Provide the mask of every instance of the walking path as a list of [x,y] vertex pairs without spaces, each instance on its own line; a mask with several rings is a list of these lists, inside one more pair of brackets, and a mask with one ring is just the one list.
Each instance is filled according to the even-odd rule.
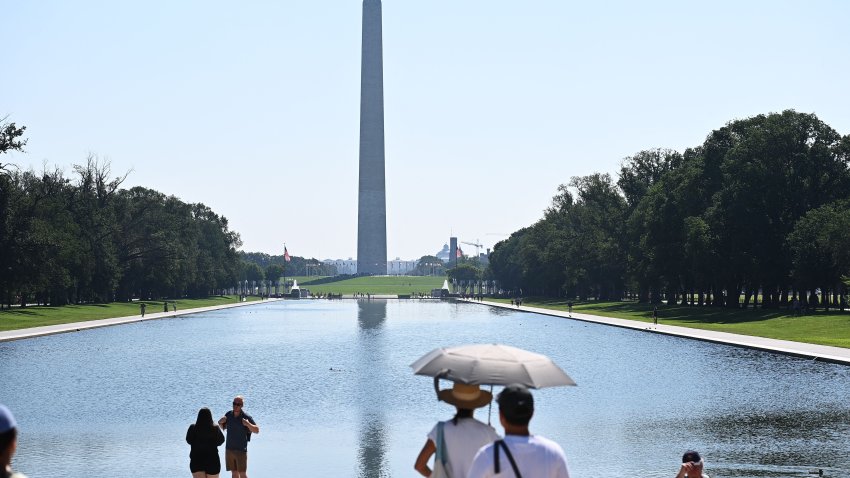
[[623,319],[576,313],[569,314],[568,312],[522,305],[518,307],[508,304],[485,301],[466,300],[466,302],[482,304],[494,307],[516,310],[583,321],[687,338],[767,351],[841,364],[850,365],[850,349],[767,338],[660,324],[656,326],[651,323]]
[[144,317],[140,315],[94,320],[37,327],[0,332],[0,342],[10,341],[69,332],[74,332],[88,329],[146,321],[174,317],[208,311],[251,305],[280,300],[282,299],[269,298],[262,301],[248,301],[182,310],[175,312],[158,312],[146,313]]

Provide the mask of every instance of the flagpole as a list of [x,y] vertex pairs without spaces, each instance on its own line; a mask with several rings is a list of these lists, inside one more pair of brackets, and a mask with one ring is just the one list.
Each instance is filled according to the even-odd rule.
[[282,268],[283,270],[283,295],[286,296],[286,277],[285,273],[286,255],[286,244],[285,246],[285,250],[283,264]]

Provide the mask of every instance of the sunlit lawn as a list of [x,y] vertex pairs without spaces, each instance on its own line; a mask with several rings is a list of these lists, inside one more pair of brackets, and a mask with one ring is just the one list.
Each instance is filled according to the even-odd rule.
[[358,293],[383,295],[428,294],[432,289],[440,288],[445,280],[445,276],[370,276],[346,279],[339,281],[320,284],[311,283],[307,277],[297,281],[300,287],[308,288],[314,294],[320,293],[324,294],[328,293],[349,295]]
[[[717,307],[669,305],[660,304],[659,309],[659,323],[701,329],[809,343],[850,348],[850,312],[840,312],[836,310],[828,312],[819,311],[802,316],[792,316],[787,309],[773,310],[769,309],[743,310]],[[633,320],[651,322],[652,305],[638,303],[633,301],[611,302],[584,302],[574,301],[573,311],[581,313]],[[567,299],[535,298],[525,298],[522,305],[567,311]],[[510,299],[493,299],[508,303]]]
[[[106,304],[69,305],[60,307],[40,306],[30,306],[23,308],[15,307],[0,311],[0,331],[13,330],[25,328],[119,317],[140,315],[140,301],[133,302],[117,302]],[[239,298],[235,296],[218,296],[204,299],[185,299],[168,301],[170,311],[172,303],[176,302],[178,311],[188,309],[235,303]],[[146,314],[158,312],[163,312],[163,301],[143,301],[146,305]],[[255,296],[247,300],[258,300]]]

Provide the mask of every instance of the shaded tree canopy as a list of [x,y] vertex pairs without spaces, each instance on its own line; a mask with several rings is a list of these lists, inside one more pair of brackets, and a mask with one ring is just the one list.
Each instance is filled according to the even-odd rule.
[[[235,285],[239,264],[236,250],[241,244],[239,235],[229,229],[227,220],[202,204],[189,204],[151,189],[136,187],[127,190],[119,188],[127,175],[112,177],[109,163],[90,156],[85,164],[73,166],[74,176],[69,178],[59,169],[41,171],[5,171],[0,177],[0,299],[7,307],[15,302],[25,305],[32,302],[55,305],[89,302],[170,297],[204,297]],[[23,141],[4,141],[4,145],[23,146]]]
[[805,291],[821,290],[823,300],[835,302],[844,292],[843,278],[849,275],[846,217],[850,195],[850,137],[842,136],[815,116],[791,110],[732,121],[709,134],[703,143],[681,153],[665,149],[648,149],[624,159],[617,182],[605,174],[571,178],[567,185],[561,185],[541,220],[496,245],[490,259],[490,272],[507,288],[522,287],[532,293],[615,299],[631,294],[642,300],[660,300],[739,307],[761,298],[763,307],[776,307],[796,296],[810,301]]

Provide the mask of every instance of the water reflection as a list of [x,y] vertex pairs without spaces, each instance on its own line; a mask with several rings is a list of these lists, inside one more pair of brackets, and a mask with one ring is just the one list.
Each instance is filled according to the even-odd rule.
[[379,413],[371,414],[366,413],[362,419],[361,424],[358,454],[359,470],[359,476],[364,478],[373,477],[387,477],[391,476],[387,469],[388,467],[385,446],[386,441],[385,422],[383,414]]
[[358,300],[358,321],[360,329],[364,331],[381,329],[386,319],[387,304],[387,300],[376,300]]
[[360,424],[357,457],[360,477],[389,477],[386,446],[385,398],[382,392],[388,386],[385,379],[386,357],[381,332],[387,317],[387,302],[383,300],[359,300],[357,309],[358,323],[360,331],[358,344],[359,354],[360,386],[358,392],[361,396],[359,402]]

